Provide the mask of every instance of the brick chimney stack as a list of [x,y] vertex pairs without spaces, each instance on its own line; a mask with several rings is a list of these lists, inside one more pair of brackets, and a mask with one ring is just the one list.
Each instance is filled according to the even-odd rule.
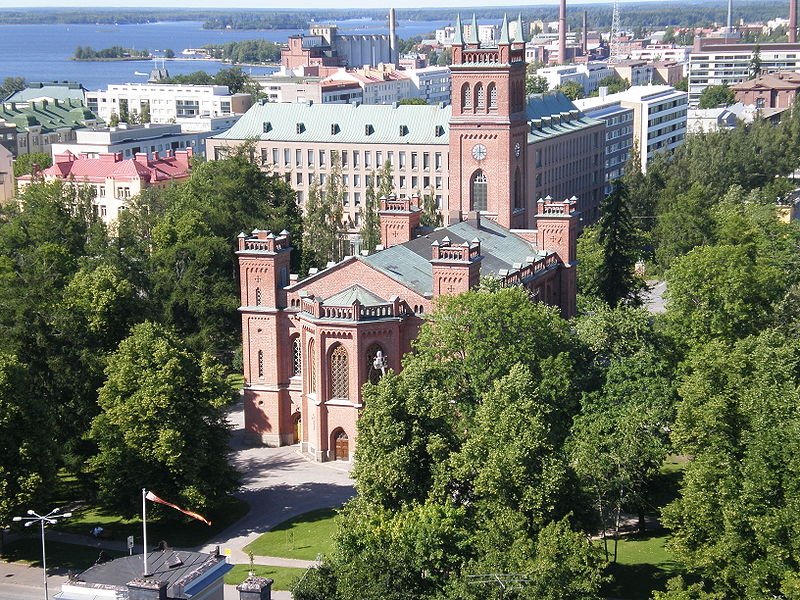
[[789,22],[788,29],[788,41],[791,43],[797,43],[797,30],[798,26],[797,17],[797,8],[798,0],[790,0]]
[[381,235],[381,243],[384,248],[405,243],[413,239],[415,230],[419,227],[422,214],[419,194],[409,198],[398,198],[394,195],[381,198],[379,214]]
[[560,0],[559,23],[559,61],[562,65],[567,63],[566,56],[566,30],[567,26],[566,15],[566,0]]

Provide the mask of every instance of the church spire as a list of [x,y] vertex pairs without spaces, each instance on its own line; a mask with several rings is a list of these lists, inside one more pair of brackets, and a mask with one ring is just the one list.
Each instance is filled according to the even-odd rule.
[[501,32],[499,42],[499,44],[507,45],[510,44],[509,26],[508,21],[507,14],[504,14],[503,22],[501,28]]
[[515,39],[512,41],[517,42],[525,42],[525,37],[523,29],[523,25],[521,15],[521,13],[518,13],[517,25]]
[[471,26],[469,35],[467,41],[468,44],[479,44],[478,28],[476,15],[477,14],[473,13]]
[[454,35],[453,41],[453,45],[458,45],[460,46],[464,44],[463,37],[463,32],[461,20],[459,12],[457,16]]

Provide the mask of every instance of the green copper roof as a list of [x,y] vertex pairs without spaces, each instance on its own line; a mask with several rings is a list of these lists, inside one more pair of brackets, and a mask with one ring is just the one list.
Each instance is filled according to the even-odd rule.
[[510,44],[509,28],[507,14],[504,14],[504,18],[501,27],[501,33],[499,43],[502,44]]
[[512,270],[515,263],[524,263],[528,257],[537,255],[537,250],[533,245],[489,219],[482,219],[478,228],[475,222],[465,221],[440,229],[401,245],[397,245],[360,259],[422,295],[431,296],[433,292],[432,271],[430,261],[432,257],[431,244],[435,241],[441,242],[446,236],[454,246],[478,239],[481,244],[481,275],[497,277],[500,270]]
[[458,12],[457,16],[453,41],[453,45],[457,45],[460,46],[464,44],[463,37],[463,32],[460,14]]
[[360,285],[356,284],[342,291],[323,300],[324,305],[329,306],[337,306],[342,307],[351,306],[357,300],[361,305],[368,306],[387,304],[388,301],[371,292]]
[[85,127],[85,120],[97,120],[94,114],[84,107],[82,101],[72,100],[56,102],[52,101],[38,102],[32,102],[27,105],[23,105],[7,102],[0,106],[0,120],[4,120],[15,124],[20,132],[31,126],[41,125],[43,134],[65,128],[76,129]]
[[283,141],[299,141],[329,143],[388,144],[449,144],[450,106],[428,105],[373,105],[282,103],[255,104],[228,130],[217,135],[212,139],[237,140],[253,139]]
[[70,99],[81,101],[84,99],[84,90],[81,84],[77,83],[62,83],[56,82],[50,83],[42,82],[29,83],[27,88],[16,92],[9,96],[6,101],[11,102],[27,102],[36,98],[46,98],[57,99],[66,101]]
[[[601,125],[602,121],[585,116],[569,99],[560,92],[555,91],[542,94],[534,94],[528,97],[526,109],[526,117],[531,126],[528,137],[529,144],[575,131],[581,129]],[[568,114],[570,118],[561,118]],[[539,127],[535,125],[539,120]]]

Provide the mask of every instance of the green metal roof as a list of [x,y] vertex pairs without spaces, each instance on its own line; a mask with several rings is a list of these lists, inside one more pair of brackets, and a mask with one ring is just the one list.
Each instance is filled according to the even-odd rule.
[[341,306],[339,307],[351,306],[357,299],[362,306],[373,306],[387,304],[388,301],[371,292],[360,285],[356,284],[327,298],[323,301],[326,306]]
[[53,101],[43,102],[33,102],[24,106],[14,103],[6,102],[0,106],[0,119],[16,124],[19,133],[31,126],[41,125],[43,134],[65,128],[76,129],[85,127],[85,120],[96,120],[101,123],[89,110],[85,108],[81,101],[68,100],[57,104]]
[[514,270],[514,263],[525,263],[528,257],[537,256],[538,250],[527,241],[489,219],[482,219],[478,228],[475,222],[463,221],[445,228],[437,229],[429,234],[359,259],[371,265],[402,284],[425,296],[431,296],[433,292],[432,271],[430,261],[432,257],[431,244],[435,241],[441,242],[447,236],[453,246],[478,239],[481,244],[481,276],[498,276],[500,270]]
[[[528,97],[526,112],[527,120],[532,124],[528,137],[529,144],[586,128],[601,125],[602,121],[586,116],[565,96],[561,92],[556,91],[543,94],[534,94]],[[535,120],[542,120],[541,127],[534,127]],[[560,118],[567,113],[571,113],[569,118]]]
[[450,106],[428,105],[376,105],[281,103],[254,104],[230,129],[213,137],[213,139],[240,140],[256,138],[265,141],[300,141],[326,143],[391,144],[449,144]]
[[6,101],[11,102],[26,102],[41,97],[63,100],[65,101],[70,99],[82,101],[84,98],[84,90],[81,84],[69,82],[54,82],[50,83],[44,82],[35,82],[29,84],[27,88],[18,91],[9,96]]

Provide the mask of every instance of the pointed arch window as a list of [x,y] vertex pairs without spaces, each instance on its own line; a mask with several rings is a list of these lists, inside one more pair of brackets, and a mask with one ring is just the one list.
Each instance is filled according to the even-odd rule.
[[472,92],[469,83],[465,83],[462,87],[461,95],[462,105],[462,109],[468,108],[472,108]]
[[308,383],[309,387],[308,389],[309,393],[316,393],[316,354],[314,341],[312,337],[309,343],[308,348],[307,360],[309,378]]
[[264,376],[264,357],[263,350],[258,350],[257,357],[257,362],[258,376],[259,380],[262,380]]
[[488,85],[489,105],[489,109],[497,109],[498,96],[497,87],[493,82]]
[[521,186],[521,176],[519,167],[517,167],[515,171],[513,186],[514,200],[514,208],[523,208],[523,200]]
[[292,336],[292,360],[290,370],[290,377],[300,376],[302,373],[302,358],[301,341],[299,335]]
[[260,287],[256,288],[255,299],[256,306],[261,306],[262,302],[262,292]]
[[349,363],[347,351],[341,344],[337,344],[330,354],[329,365],[329,395],[331,399],[336,398],[349,398]]
[[488,180],[485,173],[481,170],[477,170],[472,176],[471,185],[471,210],[476,211],[487,211],[488,187]]
[[485,91],[483,85],[480,83],[478,83],[475,88],[476,104],[477,109],[485,109]]

